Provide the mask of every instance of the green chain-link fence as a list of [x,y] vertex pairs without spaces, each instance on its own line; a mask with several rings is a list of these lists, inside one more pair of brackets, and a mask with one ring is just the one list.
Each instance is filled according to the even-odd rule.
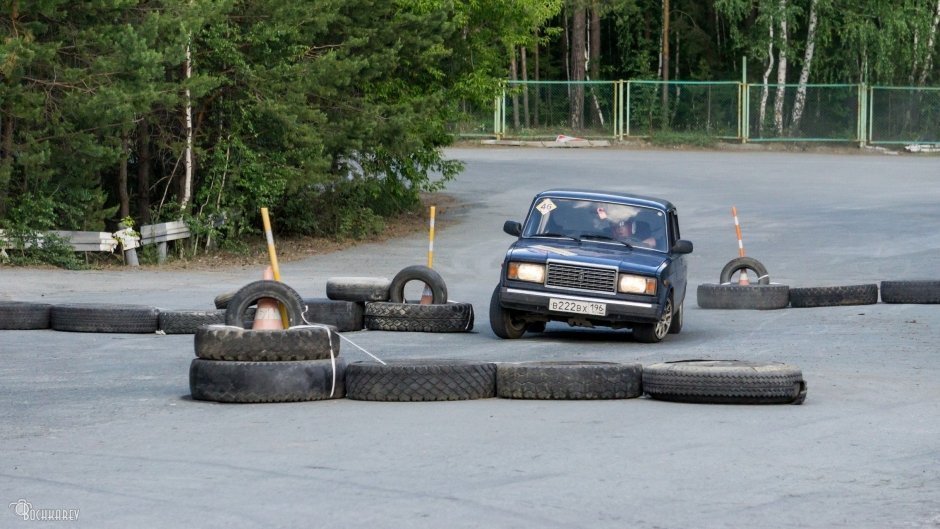
[[930,144],[940,144],[940,88],[891,87],[881,86],[871,86],[868,96],[868,142],[874,144],[905,144],[909,143]]
[[889,87],[852,84],[746,84],[730,81],[630,81],[519,81],[507,83],[506,89],[489,110],[462,103],[459,109],[460,120],[451,126],[454,134],[465,137],[484,136],[500,138],[535,139],[553,138],[561,134],[587,138],[612,138],[649,137],[667,133],[681,133],[713,138],[755,142],[788,141],[811,142],[821,141],[881,144],[940,144],[940,88]]

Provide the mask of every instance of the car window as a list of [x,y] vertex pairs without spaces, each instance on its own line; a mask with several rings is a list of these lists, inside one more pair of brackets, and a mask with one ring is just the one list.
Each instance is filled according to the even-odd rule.
[[668,234],[666,217],[662,211],[646,207],[598,201],[568,199],[553,197],[543,197],[534,203],[523,231],[523,237],[553,236],[582,238],[586,236],[593,236],[623,241],[633,246],[650,248],[662,251],[667,251]]

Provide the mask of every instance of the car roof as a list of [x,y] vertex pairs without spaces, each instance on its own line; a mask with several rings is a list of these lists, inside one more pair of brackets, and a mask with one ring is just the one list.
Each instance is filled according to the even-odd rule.
[[669,201],[658,198],[640,195],[613,192],[590,190],[557,188],[543,191],[536,195],[536,198],[547,196],[570,199],[583,200],[605,201],[650,207],[666,210],[675,208]]

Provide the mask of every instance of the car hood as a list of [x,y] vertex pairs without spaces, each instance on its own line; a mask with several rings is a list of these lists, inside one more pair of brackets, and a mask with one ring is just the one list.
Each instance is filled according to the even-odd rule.
[[583,241],[579,243],[574,241],[545,238],[535,238],[533,239],[520,239],[510,249],[508,259],[535,262],[544,261],[548,259],[581,262],[590,265],[616,266],[622,271],[655,275],[660,267],[669,259],[668,255],[650,250],[642,249],[630,249],[618,244],[599,243],[594,241]]

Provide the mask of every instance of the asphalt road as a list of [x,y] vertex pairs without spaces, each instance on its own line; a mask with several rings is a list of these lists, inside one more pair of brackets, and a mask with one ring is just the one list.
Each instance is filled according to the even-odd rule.
[[[504,148],[450,150],[448,155],[466,161],[466,172],[447,189],[461,202],[440,217],[434,262],[454,300],[472,302],[478,312],[474,332],[454,335],[363,331],[346,335],[380,358],[439,357],[512,361],[558,359],[649,363],[694,358],[782,361],[801,367],[810,390],[803,406],[690,405],[639,399],[608,401],[519,401],[498,399],[437,403],[385,403],[344,400],[292,404],[230,405],[191,401],[187,374],[193,351],[192,336],[92,334],[45,331],[0,331],[0,504],[30,503],[33,509],[79,509],[79,518],[55,526],[107,528],[147,527],[598,528],[940,528],[940,305],[877,305],[769,311],[702,310],[695,303],[695,285],[717,281],[721,267],[738,253],[729,207],[738,206],[747,253],[767,265],[772,281],[797,286],[850,285],[897,279],[940,279],[940,159],[934,157],[748,152],[699,152]],[[512,240],[500,230],[505,219],[521,220],[534,192],[556,186],[607,189],[664,197],[678,206],[683,237],[694,241],[684,330],[659,344],[639,344],[626,331],[574,330],[552,324],[544,335],[503,342],[492,334],[485,314],[504,251]],[[0,269],[0,298],[26,301],[144,303],[167,309],[212,309],[212,297],[260,277],[260,270],[237,268],[208,271],[127,270],[114,272]],[[306,297],[323,296],[328,277],[353,275],[392,277],[401,267],[425,262],[425,234],[283,264],[282,278]],[[0,527],[33,527],[10,509],[0,513]],[[351,362],[368,358],[345,343],[341,353]]]

